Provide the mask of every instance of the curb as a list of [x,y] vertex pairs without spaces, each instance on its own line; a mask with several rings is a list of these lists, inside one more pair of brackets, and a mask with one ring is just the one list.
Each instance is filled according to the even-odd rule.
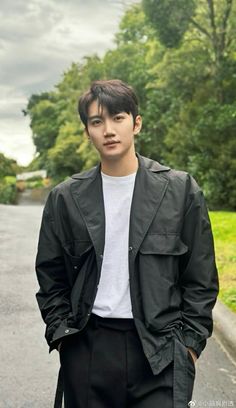
[[228,307],[224,305],[221,301],[217,300],[216,304],[213,310],[214,332],[232,359],[236,362],[236,313],[232,312]]

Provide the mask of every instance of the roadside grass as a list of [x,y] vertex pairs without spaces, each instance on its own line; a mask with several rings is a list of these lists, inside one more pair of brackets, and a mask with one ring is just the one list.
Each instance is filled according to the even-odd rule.
[[211,211],[213,212],[209,212],[213,231],[215,247],[216,259],[219,275],[220,286],[219,299],[233,311],[236,312],[236,212]]

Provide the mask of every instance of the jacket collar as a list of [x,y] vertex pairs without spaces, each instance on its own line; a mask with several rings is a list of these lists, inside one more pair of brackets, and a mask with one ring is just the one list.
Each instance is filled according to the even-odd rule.
[[[140,154],[136,152],[136,155],[138,159],[139,165],[139,167],[143,167],[152,172],[156,172],[156,173],[169,171],[170,167],[165,166],[156,161],[140,155]],[[72,179],[81,179],[96,178],[97,174],[100,172],[101,167],[101,163],[100,163],[89,170],[81,173],[77,173],[73,175],[72,174]]]
[[[139,165],[136,177],[131,207],[129,237],[129,246],[133,248],[132,255],[136,254],[158,210],[166,191],[169,181],[165,174],[171,169],[152,160],[137,154]],[[76,204],[84,220],[95,249],[98,258],[99,260],[104,251],[105,239],[105,215],[102,185],[102,179],[100,169],[100,164],[86,172],[73,175],[74,182],[71,183],[71,193]]]

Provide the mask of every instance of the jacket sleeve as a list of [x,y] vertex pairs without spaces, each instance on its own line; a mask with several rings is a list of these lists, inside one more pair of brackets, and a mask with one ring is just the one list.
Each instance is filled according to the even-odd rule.
[[45,336],[48,343],[50,345],[54,333],[61,323],[71,310],[70,299],[70,288],[67,277],[64,262],[63,254],[61,244],[55,231],[55,223],[51,207],[51,194],[50,194],[46,203],[43,213],[39,237],[35,268],[39,285],[39,289],[36,295],[36,297],[42,317],[46,325],[46,329]]
[[188,252],[182,257],[180,270],[181,274],[182,309],[183,329],[183,336],[186,347],[192,348],[196,353],[198,357],[205,347],[207,338],[211,336],[213,328],[212,310],[215,304],[219,288],[217,270],[215,260],[214,245],[210,221],[204,196],[196,181],[189,175],[186,199],[186,206],[183,227],[181,236],[183,241],[188,247]]

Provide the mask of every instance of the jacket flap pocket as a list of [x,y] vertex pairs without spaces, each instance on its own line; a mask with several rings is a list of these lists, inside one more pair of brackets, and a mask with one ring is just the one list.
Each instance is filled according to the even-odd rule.
[[140,248],[140,252],[143,254],[150,254],[171,255],[182,255],[188,251],[188,248],[181,240],[179,235],[171,234],[148,234],[145,238]]
[[90,250],[93,246],[92,242],[90,241],[81,241],[75,240],[75,241],[68,243],[64,244],[64,249],[68,256],[69,256],[72,258],[79,258]]
[[87,256],[93,247],[93,244],[89,241],[73,241],[75,242],[64,245],[64,250],[73,265],[77,265],[82,262]]

